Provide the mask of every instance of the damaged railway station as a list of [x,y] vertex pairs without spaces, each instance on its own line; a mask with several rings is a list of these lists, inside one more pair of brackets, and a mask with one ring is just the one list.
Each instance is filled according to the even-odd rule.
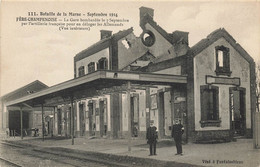
[[[153,20],[154,10],[150,8],[140,7],[140,26],[143,31],[139,37],[135,36],[132,28],[112,34],[113,31],[101,30],[100,39],[97,43],[78,53],[74,58],[74,79],[49,87],[45,86],[32,90],[29,86],[19,90],[24,92],[33,91],[28,94],[23,94],[10,99],[2,97],[1,112],[1,128],[9,131],[15,129],[23,137],[22,131],[32,128],[38,123],[42,125],[39,129],[41,135],[46,133],[71,137],[75,137],[132,138],[145,139],[146,130],[151,120],[158,129],[159,139],[171,138],[171,128],[174,119],[179,118],[185,129],[183,138],[184,142],[195,142],[215,140],[228,141],[237,136],[252,137],[252,122],[255,109],[255,67],[253,59],[247,53],[224,28],[217,29],[192,47],[189,46],[188,32],[178,31],[168,33]],[[44,85],[38,81],[32,84]]]

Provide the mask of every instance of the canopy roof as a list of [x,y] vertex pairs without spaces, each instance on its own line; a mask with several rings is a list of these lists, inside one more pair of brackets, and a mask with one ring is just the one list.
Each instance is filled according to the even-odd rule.
[[53,106],[67,102],[71,100],[79,100],[85,98],[101,95],[103,89],[125,85],[129,80],[133,85],[141,87],[145,85],[145,86],[162,85],[185,84],[187,83],[187,76],[175,75],[160,74],[150,73],[144,73],[124,71],[97,71],[90,74],[85,75],[81,77],[70,80],[50,87],[38,92],[7,102],[5,106],[28,105],[34,107],[42,105],[49,106]]

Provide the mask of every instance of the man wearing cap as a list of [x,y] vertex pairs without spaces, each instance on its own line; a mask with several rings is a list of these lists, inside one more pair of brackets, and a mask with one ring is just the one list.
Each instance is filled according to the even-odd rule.
[[150,122],[150,127],[147,128],[147,132],[146,136],[147,142],[150,146],[150,154],[149,156],[153,155],[157,155],[156,152],[156,144],[158,136],[157,131],[156,133],[157,128],[153,125],[153,121]]
[[182,124],[181,124],[179,119],[177,119],[176,118],[175,123],[172,128],[172,136],[174,139],[176,145],[177,151],[178,152],[174,155],[183,155],[182,148],[182,135],[184,132],[184,128]]

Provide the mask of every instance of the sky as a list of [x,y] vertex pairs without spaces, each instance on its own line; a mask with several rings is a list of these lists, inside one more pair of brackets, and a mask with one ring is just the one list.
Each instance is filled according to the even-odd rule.
[[[178,1],[172,2],[145,1],[123,2],[116,1],[106,2],[97,1],[85,2],[55,2],[48,1],[44,2],[1,2],[0,27],[1,41],[0,45],[1,49],[0,56],[0,96],[8,93],[36,80],[39,80],[49,86],[63,82],[73,78],[73,57],[78,53],[96,42],[100,40],[100,30],[112,30],[113,33],[133,27],[135,36],[139,36],[142,31],[139,25],[139,7],[144,6],[154,9],[154,20],[165,30],[170,33],[176,30],[189,32],[189,46],[191,47],[213,31],[219,28],[225,28],[233,37],[251,56],[256,62],[260,62],[260,2],[182,2]],[[58,26],[21,26],[21,22],[15,20],[18,16],[28,17],[28,12],[60,12],[89,13],[87,12],[104,13],[117,13],[119,19],[126,19],[130,21],[121,26],[105,26],[93,27],[88,30],[68,30],[60,31]],[[74,17],[65,17],[69,19]],[[78,18],[84,18],[83,16]]]

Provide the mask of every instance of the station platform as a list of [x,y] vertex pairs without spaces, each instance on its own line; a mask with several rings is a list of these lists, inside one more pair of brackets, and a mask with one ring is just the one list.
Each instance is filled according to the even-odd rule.
[[[45,140],[43,142],[41,137],[25,137],[22,139],[19,137],[14,138],[12,137],[7,138],[2,138],[2,140],[13,143],[25,145],[32,146],[42,147],[52,149],[63,149],[72,150],[72,152],[93,152],[103,154],[108,154],[117,156],[121,156],[142,159],[147,160],[151,159],[160,161],[181,163],[182,164],[186,164],[190,166],[216,166],[220,167],[224,166],[235,167],[239,166],[256,167],[260,167],[260,150],[253,148],[253,139],[239,139],[234,142],[211,144],[198,144],[190,143],[183,145],[183,156],[175,155],[176,151],[176,148],[173,140],[169,139],[165,140],[159,140],[157,144],[157,156],[149,156],[149,151],[148,144],[146,144],[146,140],[135,139],[131,139],[130,144],[128,139],[114,139],[92,138],[74,138],[74,145],[70,144],[72,143],[71,139],[63,137],[45,137]],[[128,146],[131,146],[131,151],[128,150]]]

